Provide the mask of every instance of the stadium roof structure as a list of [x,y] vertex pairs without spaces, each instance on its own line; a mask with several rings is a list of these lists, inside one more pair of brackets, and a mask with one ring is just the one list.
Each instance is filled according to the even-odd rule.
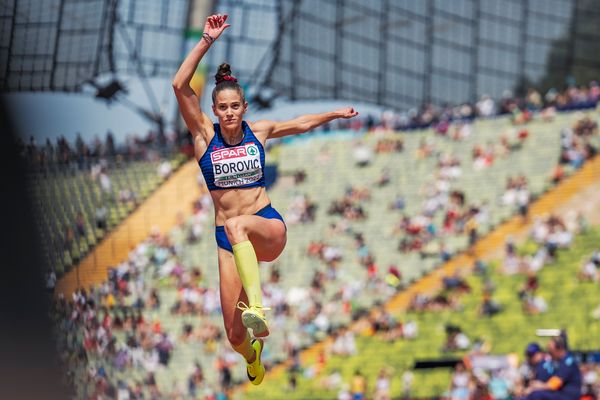
[[209,67],[212,72],[223,61],[229,62],[242,83],[252,88],[250,98],[267,108],[274,95],[290,100],[311,99],[346,99],[377,104],[398,109],[417,107],[424,103],[444,104],[474,101],[484,94],[499,98],[507,90],[518,90],[533,85],[543,88],[564,85],[566,77],[577,83],[586,83],[600,76],[600,11],[595,0],[452,0],[370,0],[218,0],[215,7],[218,12],[229,14],[232,27],[222,38],[225,42],[211,49]]
[[29,91],[45,91],[74,92],[81,91],[85,84],[95,84],[97,78],[107,74],[130,74],[144,78],[151,77],[172,76],[181,61],[189,0],[8,0],[0,2],[0,90],[6,92]]

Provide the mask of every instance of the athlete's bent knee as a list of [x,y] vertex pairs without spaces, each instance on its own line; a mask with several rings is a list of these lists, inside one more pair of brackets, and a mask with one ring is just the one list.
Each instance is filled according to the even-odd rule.
[[242,218],[238,217],[233,217],[226,220],[225,225],[225,230],[229,240],[232,241],[237,241],[242,240],[242,237],[247,233],[244,225],[242,222]]

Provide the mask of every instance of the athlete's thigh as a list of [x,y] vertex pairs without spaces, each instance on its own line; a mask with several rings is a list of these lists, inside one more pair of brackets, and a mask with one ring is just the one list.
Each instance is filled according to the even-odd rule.
[[248,234],[249,239],[253,245],[259,261],[271,261],[278,257],[284,249],[287,239],[287,233],[285,225],[280,219],[269,219],[254,215],[249,216],[245,216],[245,224]]

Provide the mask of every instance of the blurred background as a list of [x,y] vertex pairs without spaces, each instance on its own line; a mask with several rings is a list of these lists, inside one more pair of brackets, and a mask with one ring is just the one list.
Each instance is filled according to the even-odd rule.
[[[544,351],[550,336],[563,336],[578,362],[587,396],[600,398],[600,139],[600,5],[597,0],[382,0],[365,2],[349,0],[40,0],[0,1],[0,87],[2,91],[3,170],[7,172],[4,196],[6,263],[3,295],[8,327],[0,342],[12,355],[5,360],[11,390],[23,398],[75,398],[306,399],[394,398],[517,399],[534,369],[533,353]],[[191,82],[204,110],[210,110],[214,74],[219,63],[229,62],[250,103],[247,120],[282,120],[351,105],[360,112],[359,118],[333,122],[301,136],[269,140],[265,175],[272,204],[285,215],[289,244],[278,260],[261,266],[264,296],[273,330],[262,357],[268,366],[267,380],[259,387],[246,386],[245,362],[228,347],[221,320],[212,204],[193,154],[191,138],[180,118],[170,82],[186,54],[200,40],[205,19],[212,13],[228,13],[231,26],[210,49]]]

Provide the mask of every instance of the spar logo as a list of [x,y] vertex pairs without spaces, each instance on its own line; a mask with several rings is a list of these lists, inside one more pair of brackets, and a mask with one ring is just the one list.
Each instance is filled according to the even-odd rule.
[[225,148],[211,153],[211,160],[213,163],[216,162],[233,159],[246,157],[247,156],[254,156],[258,154],[258,149],[256,145],[250,142],[248,145],[231,148]]

